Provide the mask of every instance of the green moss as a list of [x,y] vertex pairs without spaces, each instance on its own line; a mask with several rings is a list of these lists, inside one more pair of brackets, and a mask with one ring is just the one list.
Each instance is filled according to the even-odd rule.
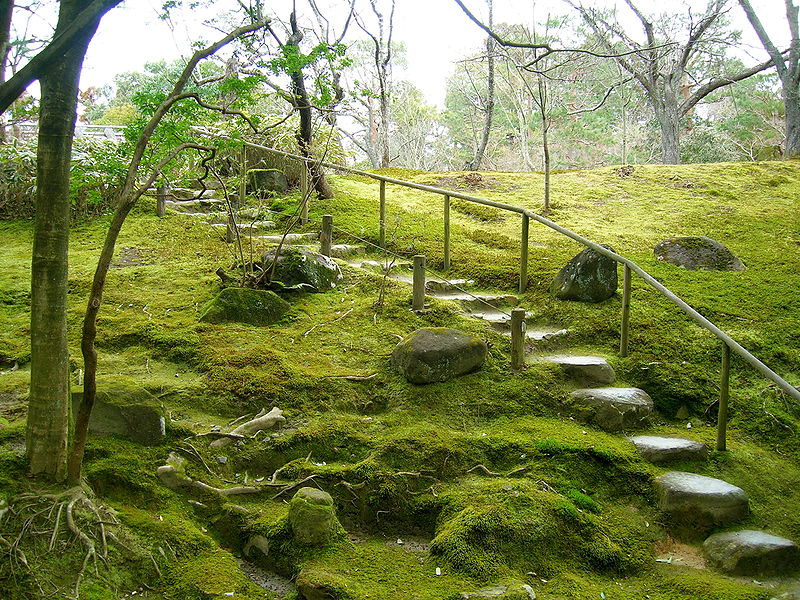
[[163,596],[168,600],[209,600],[229,595],[246,600],[268,599],[272,597],[269,593],[253,584],[241,570],[235,557],[220,548],[170,565],[164,576],[165,591]]
[[289,303],[278,296],[275,292],[242,288],[225,288],[219,294],[204,307],[199,318],[201,322],[216,323],[244,323],[259,326],[270,325],[280,320],[290,307]]

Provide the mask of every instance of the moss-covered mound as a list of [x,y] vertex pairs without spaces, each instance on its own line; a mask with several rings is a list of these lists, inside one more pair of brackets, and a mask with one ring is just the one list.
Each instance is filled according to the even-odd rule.
[[290,304],[273,292],[243,288],[226,288],[207,304],[199,318],[200,322],[215,323],[243,323],[259,326],[270,325],[280,320],[290,308]]

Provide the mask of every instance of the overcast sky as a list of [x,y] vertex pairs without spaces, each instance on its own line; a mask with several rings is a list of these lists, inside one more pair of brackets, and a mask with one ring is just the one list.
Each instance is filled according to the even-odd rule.
[[[104,18],[89,50],[81,82],[83,88],[111,83],[115,73],[142,69],[145,63],[162,59],[172,60],[188,53],[189,41],[200,35],[207,40],[215,39],[220,35],[204,28],[196,21],[177,22],[173,30],[158,18],[163,0],[128,0],[109,12]],[[443,105],[445,80],[453,72],[453,62],[481,46],[484,35],[460,10],[453,0],[397,0],[395,23],[396,39],[406,42],[408,69],[401,76],[409,79],[424,91],[430,102]],[[550,14],[565,14],[571,9],[559,0],[495,0],[495,22],[531,24],[535,9],[537,21]],[[783,0],[751,0],[771,34],[782,43],[787,43],[788,33]],[[761,61],[765,56],[735,0],[730,11],[734,22],[745,34],[744,42]],[[465,4],[483,16],[486,12],[486,0],[465,0]],[[646,9],[665,4],[652,0],[640,0],[639,5]],[[705,0],[690,0],[690,4],[700,11],[705,4]],[[613,0],[585,0],[586,4],[614,4]],[[288,0],[273,0],[266,3],[270,7],[285,5]],[[670,10],[677,10],[684,2],[670,1]],[[231,0],[220,0],[214,4],[221,7],[232,5]],[[304,0],[298,0],[298,5],[305,4]]]

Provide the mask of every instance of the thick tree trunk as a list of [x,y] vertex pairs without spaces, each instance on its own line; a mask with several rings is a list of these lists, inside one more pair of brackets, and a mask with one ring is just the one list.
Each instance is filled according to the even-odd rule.
[[[31,376],[26,443],[30,472],[63,481],[65,474],[69,424],[70,383],[69,378],[66,310],[68,265],[70,160],[76,113],[79,77],[85,53],[100,17],[40,79],[42,96],[40,107],[31,294]],[[83,7],[79,0],[61,0],[56,36]]]
[[661,131],[662,161],[663,164],[680,164],[680,148],[679,144],[680,126],[680,118],[676,111],[662,110],[656,110],[656,115],[659,122]]
[[786,136],[784,158],[795,158],[800,157],[800,89],[797,82],[792,82],[787,79],[783,86],[783,97],[785,109],[785,132]]
[[[13,0],[5,2],[0,2],[0,84],[6,81],[6,76],[7,64],[10,47],[10,39],[11,21],[14,5]],[[5,115],[0,110],[0,144],[6,140]]]

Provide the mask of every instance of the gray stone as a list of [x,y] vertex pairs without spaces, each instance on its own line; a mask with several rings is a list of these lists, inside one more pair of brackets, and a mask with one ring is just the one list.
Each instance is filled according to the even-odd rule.
[[505,585],[502,584],[490,586],[473,592],[462,592],[460,597],[464,600],[536,600],[537,596],[532,587],[526,584],[515,584]]
[[270,544],[269,540],[265,537],[261,535],[254,535],[248,540],[243,549],[243,554],[248,557],[258,558],[260,553],[261,556],[266,556],[269,554]]
[[595,425],[607,431],[616,431],[639,427],[645,424],[653,409],[653,401],[646,392],[637,388],[594,388],[577,390],[572,393],[568,402],[577,418]]
[[703,550],[708,561],[716,568],[726,573],[736,575],[787,575],[800,570],[800,550],[796,544],[790,540],[754,530],[743,530],[743,531],[719,533],[711,536],[704,541]]
[[331,257],[336,258],[344,258],[364,253],[365,249],[361,246],[345,244],[336,244],[331,246],[330,253]]
[[459,292],[458,288],[462,288],[470,286],[474,284],[474,280],[458,279],[448,280],[430,279],[426,279],[426,292],[434,295],[452,292]]
[[659,260],[691,270],[707,270],[742,271],[746,268],[742,261],[720,242],[704,236],[690,236],[688,237],[674,237],[659,242],[654,249],[655,256]]
[[217,199],[199,199],[195,200],[179,201],[175,202],[171,201],[166,201],[166,208],[179,212],[193,214],[208,214],[214,212],[219,212],[225,208],[225,201]]
[[[612,297],[615,293],[618,285],[617,268],[617,262],[587,247],[567,263],[556,276],[550,287],[550,293],[560,300],[573,300],[597,303]],[[603,246],[613,252],[613,247]]]
[[654,463],[663,463],[681,461],[702,461],[707,459],[709,452],[708,447],[703,443],[682,438],[651,436],[638,436],[629,438],[644,459]]
[[545,357],[541,360],[551,363],[559,365],[566,374],[580,382],[584,383],[611,384],[616,380],[615,373],[613,369],[605,358],[594,356],[586,356],[555,355]]
[[267,197],[286,192],[289,186],[286,176],[281,171],[274,169],[252,169],[247,171],[247,193],[262,197]]
[[[166,419],[163,407],[155,397],[146,390],[137,386],[115,381],[102,379],[97,382],[96,397],[89,420],[89,433],[99,435],[115,435],[143,445],[151,446],[160,444],[165,436]],[[75,386],[72,391],[73,418],[83,397],[83,387]]]
[[269,243],[288,245],[293,245],[313,241],[319,239],[319,233],[308,232],[306,233],[289,233],[285,235],[276,235],[260,236],[259,239]]
[[[283,248],[279,257],[273,279],[280,282],[286,286],[294,286],[300,284],[308,284],[314,291],[323,292],[333,289],[343,278],[340,268],[332,259],[316,252],[294,248]],[[265,269],[269,270],[275,259],[275,251],[271,250],[264,254],[262,261]]]
[[199,318],[199,321],[218,324],[235,322],[259,326],[271,325],[281,319],[290,308],[290,304],[271,291],[232,287],[224,289],[204,307]]
[[445,381],[478,369],[484,362],[488,352],[487,344],[482,340],[455,329],[443,328],[422,328],[413,332],[398,344],[392,352],[392,362],[410,383],[422,384]]
[[328,493],[316,488],[304,487],[297,492],[290,502],[288,520],[295,540],[303,544],[318,546],[326,545],[342,535],[343,530],[336,516],[334,503],[332,498]]
[[717,526],[738,521],[749,515],[749,499],[742,489],[721,480],[692,473],[673,471],[656,478],[656,485],[659,501],[659,508],[665,513],[673,531],[683,537],[693,537],[707,532]]

